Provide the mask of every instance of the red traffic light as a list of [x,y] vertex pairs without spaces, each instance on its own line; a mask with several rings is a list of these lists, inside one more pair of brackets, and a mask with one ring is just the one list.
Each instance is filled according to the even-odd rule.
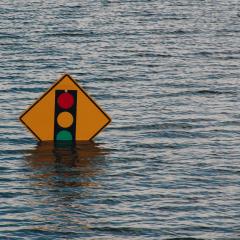
[[74,103],[74,98],[69,92],[65,92],[63,93],[58,97],[57,101],[59,106],[63,109],[68,109],[72,107]]

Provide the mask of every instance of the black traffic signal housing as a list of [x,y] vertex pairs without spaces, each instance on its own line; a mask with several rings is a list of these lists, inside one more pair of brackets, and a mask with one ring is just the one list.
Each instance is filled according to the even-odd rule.
[[76,117],[77,95],[77,90],[56,90],[55,93],[55,103],[54,124],[54,141],[75,141],[76,137]]

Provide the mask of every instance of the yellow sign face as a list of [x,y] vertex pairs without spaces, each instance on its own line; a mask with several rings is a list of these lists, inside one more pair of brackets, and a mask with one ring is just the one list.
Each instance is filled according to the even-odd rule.
[[41,97],[28,109],[19,117],[21,121],[34,135],[38,140],[42,141],[65,140],[87,141],[92,139],[104,128],[111,122],[110,118],[94,101],[70,76],[66,74],[59,80]]

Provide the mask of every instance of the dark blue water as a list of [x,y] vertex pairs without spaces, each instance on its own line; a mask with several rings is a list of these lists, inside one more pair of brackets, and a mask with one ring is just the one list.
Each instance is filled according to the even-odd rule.
[[[0,5],[0,195],[0,239],[154,239],[158,240],[181,239],[240,239],[240,67],[240,9],[239,0],[179,1],[164,0],[112,1],[76,1],[57,0],[47,1],[1,0]],[[111,125],[95,138],[95,143],[78,144],[74,147],[55,147],[49,143],[39,144],[17,119],[21,113],[43,93],[65,72],[71,74],[113,119]]]

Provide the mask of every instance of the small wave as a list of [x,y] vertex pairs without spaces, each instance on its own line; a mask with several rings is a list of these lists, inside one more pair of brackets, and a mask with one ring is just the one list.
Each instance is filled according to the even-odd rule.
[[236,92],[230,91],[225,91],[211,90],[200,90],[194,93],[199,94],[206,95],[204,94],[210,95],[208,94],[212,95],[216,95],[227,94],[232,94]]
[[161,97],[179,97],[193,95],[221,95],[232,94],[236,94],[236,92],[232,91],[227,91],[213,90],[209,90],[205,89],[207,90],[190,91],[184,91],[173,93],[166,94]]
[[202,240],[204,239],[197,238],[187,237],[181,238],[183,237],[178,237],[176,238],[165,239],[168,240]]
[[158,229],[143,228],[139,227],[114,227],[108,226],[110,227],[92,227],[89,229],[102,232],[108,232],[121,234],[134,235],[141,235],[147,233],[145,234],[160,232],[160,230]]

